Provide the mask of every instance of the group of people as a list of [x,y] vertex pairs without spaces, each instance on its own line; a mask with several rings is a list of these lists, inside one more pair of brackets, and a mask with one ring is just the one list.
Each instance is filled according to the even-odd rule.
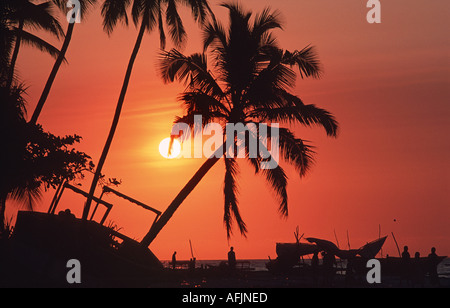
[[[228,261],[228,267],[233,270],[236,268],[236,263],[237,263],[236,259],[236,255],[234,251],[234,247],[231,247],[229,252],[228,253],[227,257]],[[172,256],[172,260],[171,263],[172,269],[176,269],[177,264],[177,260],[176,256],[177,252],[175,251]],[[194,269],[195,269],[196,258],[191,258],[189,264],[189,268]]]
[[410,255],[408,246],[404,246],[404,250],[401,257],[401,274],[400,285],[404,282],[410,286],[424,286],[425,282],[425,275],[428,271],[431,286],[439,286],[440,284],[437,268],[440,261],[436,253],[436,249],[434,246],[431,250],[431,252],[428,256],[425,263],[421,261],[420,255],[419,251],[415,253],[414,259],[412,259]]
[[[432,248],[430,253],[427,258],[420,258],[420,253],[416,251],[414,258],[412,259],[408,251],[408,246],[405,246],[401,257],[400,274],[400,283],[402,286],[405,281],[408,286],[417,286],[421,287],[425,286],[425,279],[427,272],[429,277],[429,282],[431,286],[438,286],[440,285],[437,267],[440,261],[439,257],[436,253],[436,248]],[[335,256],[331,253],[324,251],[322,253],[322,266],[319,266],[319,252],[314,253],[311,262],[312,275],[314,284],[317,285],[321,276],[323,286],[331,286],[333,283],[334,277],[336,273],[337,264]],[[347,260],[345,281],[350,284],[355,282],[355,266],[351,260]]]

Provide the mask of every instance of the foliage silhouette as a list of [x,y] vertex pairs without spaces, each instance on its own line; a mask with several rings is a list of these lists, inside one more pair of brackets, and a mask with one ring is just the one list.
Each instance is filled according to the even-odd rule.
[[59,38],[63,35],[63,31],[58,21],[53,14],[53,6],[51,2],[45,2],[36,4],[29,0],[4,0],[0,6],[1,23],[2,33],[2,56],[2,67],[5,68],[7,63],[7,87],[11,87],[14,79],[15,68],[21,44],[25,43],[37,48],[48,53],[53,57],[57,57],[59,52],[56,48],[38,37],[25,30],[25,28],[40,29],[45,31]]
[[35,203],[41,199],[43,189],[55,188],[65,179],[70,181],[75,179],[84,177],[83,171],[91,171],[95,168],[90,157],[85,153],[75,150],[73,146],[81,141],[81,137],[76,135],[60,137],[44,131],[41,125],[31,125],[26,122],[26,102],[24,98],[25,90],[23,85],[7,88],[4,81],[0,89],[0,142],[4,149],[0,155],[0,205],[0,234],[5,228],[5,216],[6,200],[11,199],[19,201],[29,209],[33,210]]
[[[230,24],[228,30],[216,20],[205,25],[203,30],[204,52],[186,56],[174,49],[168,52],[162,52],[160,72],[166,83],[177,81],[183,82],[187,88],[180,96],[180,100],[185,107],[187,113],[182,117],[177,118],[175,123],[188,123],[195,135],[194,119],[195,115],[202,115],[203,125],[213,122],[222,124],[231,123],[255,124],[275,122],[291,124],[299,124],[309,127],[317,125],[323,127],[328,136],[338,137],[338,123],[332,114],[325,110],[312,105],[305,105],[300,98],[289,92],[295,85],[297,68],[301,77],[319,78],[322,72],[320,63],[313,47],[308,46],[301,50],[290,52],[279,48],[273,30],[282,28],[279,12],[267,8],[252,18],[253,14],[245,11],[237,4],[223,4],[229,11]],[[248,230],[239,210],[237,177],[240,172],[236,158],[226,158],[223,146],[219,156],[224,157],[225,165],[224,194],[224,224],[229,238],[232,234],[232,228],[235,221],[241,234],[245,236]],[[280,127],[279,131],[280,153],[283,159],[295,167],[301,178],[309,172],[314,161],[314,149],[308,142],[298,138],[288,128]],[[148,246],[170,219],[181,204],[206,174],[220,159],[214,155],[206,161],[173,201],[142,241],[143,245]],[[260,167],[263,161],[262,157],[253,158],[249,156],[248,142],[246,142],[246,158],[255,169],[256,174],[262,174],[274,190],[279,200],[279,210],[282,216],[288,216],[287,176],[282,167],[266,170]],[[209,63],[207,53],[211,56]]]

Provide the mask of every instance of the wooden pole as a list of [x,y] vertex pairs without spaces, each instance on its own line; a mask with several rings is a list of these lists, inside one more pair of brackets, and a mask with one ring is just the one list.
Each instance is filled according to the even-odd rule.
[[397,247],[398,252],[399,256],[400,258],[401,256],[401,254],[400,249],[397,242],[393,232],[391,232],[392,235],[394,240]]
[[350,251],[351,247],[349,237],[349,233],[347,229],[347,236],[348,248]]
[[192,259],[194,259],[194,255],[192,245],[190,238],[189,241],[190,247]]
[[338,240],[335,229],[334,228],[334,233],[337,245],[340,250],[339,240],[338,242]]
[[[381,237],[381,226],[379,223],[379,240]],[[383,250],[381,246],[380,255],[381,253],[381,258],[383,258]]]

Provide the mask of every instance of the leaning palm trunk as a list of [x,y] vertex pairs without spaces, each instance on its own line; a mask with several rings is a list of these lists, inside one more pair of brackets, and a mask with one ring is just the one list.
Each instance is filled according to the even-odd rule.
[[82,218],[86,220],[88,216],[93,197],[105,162],[114,137],[119,121],[123,105],[127,91],[133,68],[135,61],[141,45],[146,28],[144,23],[142,23],[140,29],[138,37],[132,54],[130,59],[125,77],[122,88],[117,105],[111,128],[105,145],[103,150],[94,176],[86,203],[83,212]]
[[47,99],[58,72],[65,58],[69,45],[71,41],[75,24],[74,22],[69,24],[68,29],[65,38],[64,42],[58,57],[54,65],[50,75],[45,86],[42,94],[37,105],[30,121],[30,124],[36,124],[45,103]]
[[[141,242],[142,246],[148,247],[171,218],[173,215],[183,202],[195,188],[203,178],[209,171],[220,159],[215,154],[205,162],[191,179],[180,192],[172,202],[166,210],[152,227],[144,238]],[[218,150],[223,152],[222,148]]]

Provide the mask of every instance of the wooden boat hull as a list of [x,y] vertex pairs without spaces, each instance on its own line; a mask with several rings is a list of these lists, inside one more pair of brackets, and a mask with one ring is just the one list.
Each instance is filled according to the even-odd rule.
[[66,277],[68,271],[67,262],[72,259],[80,260],[81,267],[82,286],[126,286],[145,286],[156,278],[163,268],[162,264],[149,249],[109,228],[100,225],[91,221],[84,221],[71,217],[48,214],[28,212],[19,212],[15,228],[12,237],[7,243],[1,266],[9,267],[0,269],[4,273],[11,275],[9,285],[26,285],[34,282],[39,285],[69,286]]

